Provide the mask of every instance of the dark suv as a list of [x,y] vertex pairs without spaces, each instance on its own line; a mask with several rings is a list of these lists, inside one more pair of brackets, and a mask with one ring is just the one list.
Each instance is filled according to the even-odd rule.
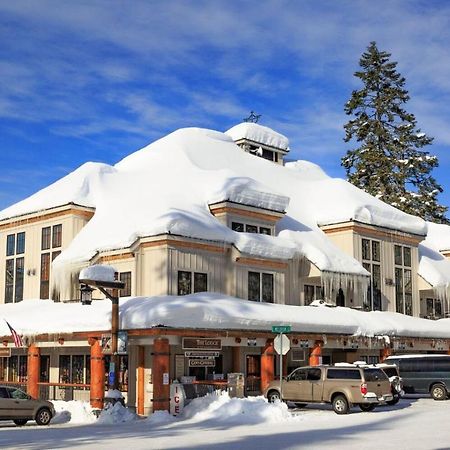
[[55,410],[53,404],[49,401],[34,399],[18,388],[7,386],[0,386],[0,420],[12,420],[16,425],[21,426],[26,424],[28,420],[35,420],[38,425],[48,425],[55,414]]

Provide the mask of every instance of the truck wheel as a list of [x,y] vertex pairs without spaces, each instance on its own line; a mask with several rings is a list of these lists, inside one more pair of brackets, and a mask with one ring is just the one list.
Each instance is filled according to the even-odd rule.
[[398,403],[400,399],[400,396],[394,396],[392,400],[385,402],[389,405],[392,406]]
[[269,403],[273,403],[277,401],[281,401],[280,395],[278,391],[274,390],[273,390],[269,392],[267,396]]
[[26,419],[16,419],[12,421],[16,424],[15,425],[19,426],[23,426],[29,421]]
[[52,416],[51,411],[47,408],[41,408],[36,415],[36,416],[35,420],[38,425],[47,425],[51,422]]
[[333,410],[338,414],[348,414],[350,409],[349,404],[345,396],[341,395],[337,395],[337,396],[333,398],[332,403]]
[[376,405],[372,403],[371,404],[361,403],[363,404],[359,404],[360,409],[365,412],[369,412],[374,410]]
[[438,401],[443,400],[447,398],[447,391],[444,385],[440,384],[434,384],[431,388],[430,393],[433,399]]

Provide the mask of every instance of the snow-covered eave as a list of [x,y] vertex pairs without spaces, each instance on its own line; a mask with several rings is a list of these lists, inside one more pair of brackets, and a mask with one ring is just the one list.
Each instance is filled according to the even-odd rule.
[[68,202],[46,208],[34,210],[18,214],[5,217],[1,217],[1,210],[0,213],[0,222],[16,221],[19,219],[26,219],[30,216],[40,216],[48,214],[57,210],[64,210],[70,207],[75,207],[80,208],[87,209],[95,213],[95,207],[91,205],[85,205],[78,203],[72,202]]
[[289,148],[285,149],[283,148],[277,147],[264,143],[259,142],[248,138],[243,137],[236,140],[235,143],[238,144],[243,143],[241,142],[246,142],[256,146],[260,146],[261,147],[269,150],[278,152],[283,154],[286,155],[288,154],[290,150]]
[[242,203],[231,200],[230,199],[229,197],[225,197],[221,200],[215,201],[214,202],[209,204],[208,207],[209,205],[210,210],[224,203],[235,205],[239,207],[246,207],[257,210],[266,211],[281,218],[286,213],[285,209],[281,210],[271,209],[261,206],[257,206],[247,203]]
[[372,227],[389,232],[396,232],[408,235],[421,241],[426,237],[426,233],[421,234],[403,230],[399,228],[390,227],[371,223],[362,221],[358,219],[350,218],[347,220],[342,220],[321,222],[317,222],[317,226],[321,228],[331,226],[336,226],[348,224],[352,223],[353,224],[359,224],[365,226]]

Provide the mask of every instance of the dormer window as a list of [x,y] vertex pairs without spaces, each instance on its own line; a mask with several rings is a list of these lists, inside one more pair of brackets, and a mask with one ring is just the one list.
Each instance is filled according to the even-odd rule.
[[254,233],[258,234],[272,235],[272,233],[271,228],[267,227],[241,223],[242,222],[235,222],[233,221],[231,225],[232,230],[238,232]]

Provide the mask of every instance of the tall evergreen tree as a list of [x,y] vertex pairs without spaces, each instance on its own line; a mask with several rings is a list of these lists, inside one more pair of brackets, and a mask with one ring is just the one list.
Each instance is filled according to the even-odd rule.
[[418,128],[415,116],[405,111],[403,106],[410,98],[405,87],[405,79],[396,70],[397,63],[389,61],[391,54],[378,50],[375,41],[371,43],[359,61],[361,69],[353,74],[364,83],[362,89],[353,91],[350,99],[345,106],[345,113],[354,117],[344,127],[346,132],[345,141],[355,140],[360,146],[348,151],[341,163],[346,170],[348,181],[385,202],[411,214],[419,216],[426,220],[441,223],[450,223],[445,214],[448,208],[439,204],[437,198],[438,194],[442,192],[442,188],[431,175],[432,169],[438,166],[438,158],[421,149],[432,143],[433,138],[429,137]]

